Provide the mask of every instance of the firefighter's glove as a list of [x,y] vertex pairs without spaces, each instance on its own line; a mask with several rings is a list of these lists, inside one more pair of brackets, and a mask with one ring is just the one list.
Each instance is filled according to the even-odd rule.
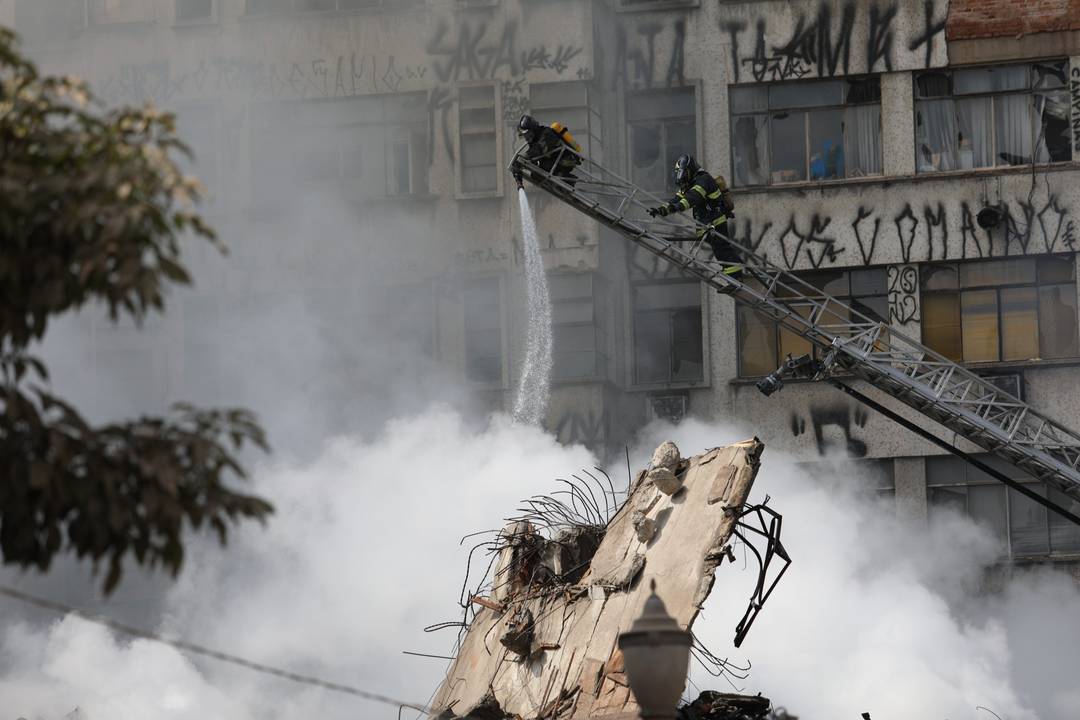
[[648,212],[651,217],[666,217],[670,211],[668,205],[663,205],[657,207],[649,208]]

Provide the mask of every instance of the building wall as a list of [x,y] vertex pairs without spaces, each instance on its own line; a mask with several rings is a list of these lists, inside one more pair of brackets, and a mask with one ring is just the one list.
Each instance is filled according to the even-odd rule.
[[[1068,81],[1057,97],[1067,97],[1072,160],[928,173],[936,155],[920,148],[920,73],[987,64],[1078,57],[1074,2],[887,0],[744,1],[636,0],[422,0],[353,11],[250,14],[244,0],[216,0],[208,21],[179,22],[173,1],[154,0],[142,22],[93,25],[26,41],[46,70],[83,72],[108,102],[153,102],[176,110],[213,107],[213,219],[237,237],[231,261],[204,277],[207,291],[257,295],[287,287],[317,288],[339,303],[364,276],[384,284],[431,287],[435,360],[462,379],[470,374],[468,299],[475,283],[495,278],[499,351],[494,375],[470,384],[492,407],[505,406],[522,358],[526,322],[516,193],[503,170],[513,149],[513,126],[521,112],[563,114],[597,160],[628,175],[666,179],[668,158],[647,155],[653,136],[664,154],[687,144],[708,169],[732,179],[736,197],[735,239],[784,268],[802,272],[880,270],[882,311],[895,332],[924,339],[921,274],[927,263],[1076,255],[1080,140],[1080,57],[1071,60]],[[836,453],[887,465],[900,507],[916,516],[928,513],[926,458],[941,451],[825,386],[794,383],[769,399],[757,393],[754,373],[741,372],[742,322],[730,299],[700,290],[691,308],[675,271],[544,195],[529,191],[548,269],[560,282],[556,353],[589,367],[556,381],[547,425],[563,440],[617,449],[653,416],[732,419],[755,430],[768,445],[812,460]],[[282,225],[261,209],[260,128],[285,105],[324,108],[369,96],[412,97],[423,99],[423,187],[400,197],[358,198],[344,176],[332,206],[305,209],[311,228],[355,229],[358,243],[322,242],[317,231]],[[747,186],[737,175],[735,106],[755,88],[827,88],[810,83],[867,78],[880,96],[879,168],[855,178],[795,180],[781,172],[763,186]],[[979,372],[1022,375],[1023,393],[1037,408],[1068,425],[1080,426],[1075,356],[975,363]],[[472,97],[493,87],[496,184],[490,191],[468,192],[463,183],[463,133]],[[700,314],[700,348],[671,348],[683,364],[664,380],[642,370],[642,335],[662,326],[664,312],[684,336]],[[647,320],[633,309],[656,287],[672,301]],[[184,386],[184,369],[164,362],[146,384]],[[19,10],[35,3],[0,0],[0,21],[19,23]],[[1001,212],[999,227],[987,230],[976,219],[988,205]],[[154,342],[173,342],[184,326],[183,313],[171,323]],[[656,113],[675,112],[689,96],[693,101],[677,120],[655,120]],[[245,229],[264,228],[257,241]]]

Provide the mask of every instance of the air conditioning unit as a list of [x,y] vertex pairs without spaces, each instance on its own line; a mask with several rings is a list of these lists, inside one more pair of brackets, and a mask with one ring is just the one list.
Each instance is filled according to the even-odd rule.
[[681,422],[687,415],[689,403],[689,396],[686,392],[676,394],[651,394],[647,396],[647,421],[652,421],[658,419],[666,420],[674,424]]
[[1008,393],[1021,400],[1024,400],[1024,388],[1023,375],[1020,373],[1010,373],[1006,374],[980,375],[983,379],[1000,389]]

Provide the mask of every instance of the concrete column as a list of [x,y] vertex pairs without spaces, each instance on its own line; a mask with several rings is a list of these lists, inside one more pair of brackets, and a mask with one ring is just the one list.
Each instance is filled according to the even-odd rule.
[[883,73],[881,80],[882,104],[881,108],[882,116],[883,171],[885,176],[906,176],[915,174],[913,81],[911,72]]
[[923,457],[896,457],[894,461],[895,494],[898,513],[903,517],[918,521],[925,522],[927,518],[927,498],[925,464]]

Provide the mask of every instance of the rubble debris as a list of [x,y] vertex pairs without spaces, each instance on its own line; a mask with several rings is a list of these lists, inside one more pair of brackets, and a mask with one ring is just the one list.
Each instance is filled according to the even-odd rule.
[[711,691],[703,691],[697,699],[678,709],[677,720],[770,720],[771,701],[761,695],[751,696]]
[[683,484],[681,478],[674,473],[671,469],[662,466],[651,469],[648,473],[647,478],[659,490],[666,495],[673,495],[681,489]]
[[[560,481],[566,489],[526,500],[495,541],[481,543],[496,560],[490,589],[485,578],[468,596],[490,596],[500,609],[465,602],[466,612],[474,611],[445,679],[431,703],[439,719],[486,717],[476,712],[496,706],[499,718],[561,720],[626,717],[638,709],[627,682],[616,640],[641,612],[650,582],[655,579],[668,610],[682,628],[690,628],[712,586],[718,565],[727,556],[756,474],[763,444],[755,438],[684,460],[673,442],[658,447],[650,467],[640,472],[622,503],[606,475]],[[712,668],[711,673],[738,676],[739,669],[714,656],[695,642],[695,658]],[[714,708],[700,718],[729,720]],[[679,483],[672,494],[660,486],[673,478]],[[761,700],[738,704],[731,700],[729,707],[757,707]],[[663,477],[658,484],[648,473]]]

